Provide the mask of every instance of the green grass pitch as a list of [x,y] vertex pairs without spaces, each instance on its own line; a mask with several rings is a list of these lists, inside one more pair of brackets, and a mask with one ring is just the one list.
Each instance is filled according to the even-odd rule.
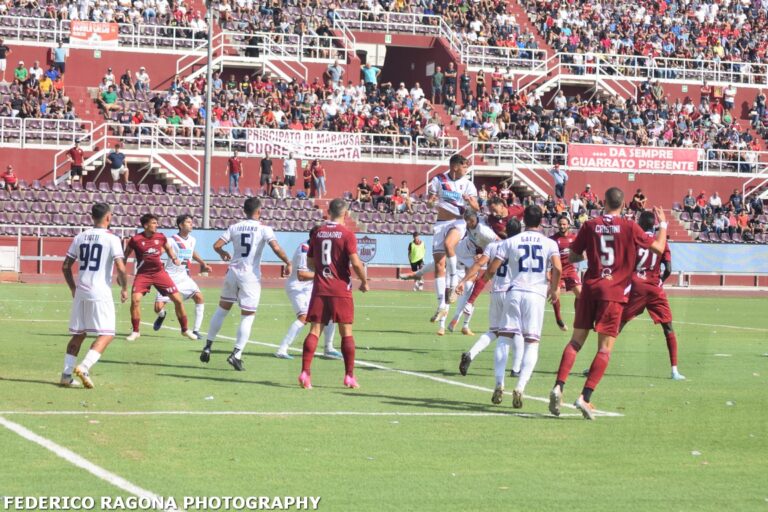
[[[768,334],[764,299],[675,297],[671,299],[680,346],[680,370],[689,380],[672,382],[663,334],[645,316],[630,324],[618,341],[609,369],[592,400],[600,410],[621,414],[586,422],[579,416],[549,417],[545,401],[528,398],[517,415],[508,395],[500,406],[491,405],[493,349],[480,355],[464,378],[457,371],[459,357],[476,339],[458,334],[438,338],[428,320],[435,304],[432,292],[385,292],[355,293],[357,359],[376,366],[358,365],[359,390],[342,388],[343,363],[317,358],[313,367],[313,391],[298,388],[300,358],[280,361],[271,355],[294,316],[282,290],[265,290],[244,360],[246,372],[234,372],[224,360],[232,347],[232,339],[219,339],[209,365],[197,361],[202,344],[180,338],[172,313],[158,334],[145,324],[139,341],[125,342],[129,326],[128,305],[118,305],[118,336],[92,371],[95,390],[56,388],[61,369],[71,300],[64,285],[0,285],[0,390],[0,416],[52,441],[140,487],[161,496],[321,496],[320,511],[513,510],[655,511],[768,510],[768,419],[766,393]],[[125,496],[129,494],[7,429],[0,428],[3,463],[0,467],[0,495]],[[526,393],[532,397],[546,397],[568,335],[558,330],[548,310],[538,366]],[[479,334],[487,326],[487,295],[479,300],[472,328]],[[585,380],[574,373],[565,388],[565,399],[572,403]],[[578,358],[575,371],[588,367],[595,350],[594,335]],[[217,300],[218,290],[206,288],[207,308],[204,331]],[[234,337],[238,314],[230,314],[221,334]],[[564,315],[572,320],[572,296],[564,295]],[[144,322],[153,321],[149,297],[143,307]],[[70,415],[49,414],[56,411],[75,411]],[[300,349],[305,331],[293,346]]]

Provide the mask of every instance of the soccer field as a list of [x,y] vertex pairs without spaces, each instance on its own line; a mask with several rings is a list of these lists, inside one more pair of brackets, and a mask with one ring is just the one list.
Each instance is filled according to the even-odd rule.
[[[680,348],[680,369],[687,381],[671,381],[664,334],[644,316],[628,325],[618,342],[607,372],[592,400],[605,415],[590,423],[569,406],[560,419],[548,415],[546,399],[568,334],[559,332],[548,310],[537,369],[529,385],[523,409],[513,411],[509,395],[500,406],[491,405],[493,352],[491,347],[474,361],[466,378],[458,373],[459,357],[476,339],[456,334],[438,338],[428,320],[434,309],[433,293],[387,292],[355,293],[358,390],[342,387],[343,363],[317,358],[313,367],[313,390],[302,390],[297,383],[301,360],[277,360],[272,354],[294,317],[282,290],[265,290],[244,361],[246,372],[235,372],[226,362],[239,314],[229,315],[209,365],[198,362],[200,343],[181,338],[172,313],[160,333],[145,324],[139,341],[125,342],[130,326],[127,304],[118,306],[118,336],[91,373],[97,387],[92,390],[58,388],[71,301],[66,285],[12,285],[0,285],[0,318],[3,362],[0,372],[0,445],[5,459],[0,470],[0,494],[8,496],[127,496],[141,492],[170,496],[320,496],[319,510],[339,511],[606,510],[767,510],[768,498],[768,418],[766,394],[768,371],[768,324],[765,298],[671,298]],[[487,295],[480,298],[472,327],[479,335],[487,325]],[[576,362],[579,372],[590,364],[597,343],[593,334]],[[565,388],[566,402],[573,403],[585,379],[574,373]],[[205,329],[218,297],[218,290],[208,288]],[[564,315],[573,320],[572,295],[563,295]],[[143,303],[143,320],[152,323],[151,299]],[[293,345],[299,351],[305,330]]]

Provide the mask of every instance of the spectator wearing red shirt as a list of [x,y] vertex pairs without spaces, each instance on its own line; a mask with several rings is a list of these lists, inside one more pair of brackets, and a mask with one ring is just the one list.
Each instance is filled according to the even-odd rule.
[[311,174],[314,180],[315,185],[316,189],[316,198],[321,199],[326,193],[326,174],[325,170],[321,165],[319,160],[316,159],[311,162],[310,168]]
[[13,166],[8,164],[6,172],[5,172],[2,177],[4,181],[6,190],[18,190],[18,177],[14,173]]
[[84,156],[84,152],[77,139],[72,147],[67,154],[71,164],[70,173],[70,181],[79,181],[82,179]]
[[232,157],[228,159],[227,166],[227,172],[229,176],[229,191],[231,195],[234,190],[239,191],[239,181],[244,169],[242,161],[238,156],[238,152],[235,150]]
[[584,191],[579,195],[588,210],[599,209],[600,207],[599,201],[596,194],[591,190],[591,185],[587,184]]

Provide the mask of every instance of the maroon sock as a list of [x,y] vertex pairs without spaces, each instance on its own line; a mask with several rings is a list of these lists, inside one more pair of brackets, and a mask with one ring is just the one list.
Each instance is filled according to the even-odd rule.
[[584,387],[594,390],[601,380],[607,368],[610,358],[610,352],[599,350],[594,359],[589,370],[589,376]]
[[355,344],[353,336],[346,336],[342,337],[341,344],[341,351],[343,355],[345,368],[345,374],[352,376],[354,373],[355,351]]
[[303,347],[302,364],[302,372],[305,372],[309,375],[311,372],[311,365],[318,342],[318,338],[316,335],[309,333],[306,337],[304,341]]
[[188,329],[188,319],[186,315],[185,315],[177,317],[179,321],[181,328],[181,332],[183,333],[187,331]]
[[560,301],[558,300],[552,303],[553,307],[553,308],[556,319],[557,324],[561,324],[563,323],[561,313],[561,308]]
[[669,354],[670,362],[672,366],[677,366],[677,343],[676,336],[675,332],[669,332],[666,336],[666,341]]
[[469,304],[474,304],[476,300],[482,292],[488,282],[484,279],[484,275],[480,274],[482,275],[475,281],[472,292],[467,302]]
[[133,317],[132,316],[131,321],[133,332],[139,332],[140,321],[140,317]]
[[566,346],[563,353],[557,375],[557,383],[562,383],[561,385],[565,383],[572,368],[575,362],[576,357],[581,347],[573,341],[570,341]]

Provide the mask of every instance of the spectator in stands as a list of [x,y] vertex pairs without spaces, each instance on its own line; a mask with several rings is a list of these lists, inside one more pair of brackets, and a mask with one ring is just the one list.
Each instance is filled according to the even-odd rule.
[[68,152],[67,155],[71,165],[70,170],[70,182],[81,181],[83,172],[84,158],[84,152],[80,145],[79,140],[75,140],[74,145]]
[[764,210],[763,205],[763,200],[759,198],[757,194],[753,195],[749,203],[749,208],[751,212],[754,216],[758,216],[763,214]]
[[445,86],[446,90],[450,87],[454,91],[456,91],[458,74],[455,65],[453,61],[449,61],[448,66],[444,73],[445,81]]
[[743,208],[736,217],[737,223],[737,228],[738,232],[742,235],[742,239],[746,239],[745,234],[751,230],[749,223],[750,218],[746,211]]
[[7,190],[18,190],[19,186],[18,179],[14,172],[13,165],[8,165],[5,172],[2,177],[4,185]]
[[37,59],[33,64],[28,70],[30,78],[32,75],[39,81],[43,76],[46,72],[40,67],[40,63]]
[[443,91],[445,76],[442,70],[441,66],[436,66],[435,71],[431,78],[431,82],[432,93],[431,100],[433,104],[443,104]]
[[737,94],[737,88],[732,84],[730,84],[724,89],[723,93],[724,99],[723,98],[725,110],[733,111],[735,104],[735,98]]
[[232,194],[236,191],[240,193],[239,185],[240,179],[244,171],[243,161],[238,157],[238,151],[234,149],[232,156],[228,159],[226,171],[228,175],[229,187],[229,193]]
[[692,189],[688,189],[687,195],[683,198],[683,210],[692,216],[696,208],[696,198],[693,196]]
[[116,85],[116,78],[111,67],[109,67],[106,73],[103,77],[108,86]]
[[355,200],[360,203],[371,202],[372,200],[372,187],[368,183],[367,178],[363,177],[361,182],[357,185],[357,192]]
[[11,49],[6,45],[5,46],[4,40],[0,37],[0,71],[2,71],[2,82],[6,82],[5,76],[7,64],[7,56],[12,53]]
[[259,183],[260,187],[260,193],[267,196],[271,196],[271,192],[273,168],[273,163],[268,152],[266,152],[260,163],[260,179]]
[[575,223],[579,214],[585,209],[584,204],[580,198],[579,194],[575,194],[571,200],[569,205],[572,218]]
[[314,159],[310,165],[310,169],[314,182],[316,190],[316,198],[321,199],[326,195],[326,172],[318,159]]
[[382,185],[378,176],[374,176],[373,180],[373,184],[371,186],[371,195],[374,208],[378,210],[380,209],[380,205],[385,202],[384,195],[384,189]]
[[554,180],[555,196],[560,199],[563,199],[565,196],[565,189],[568,179],[568,174],[564,170],[560,168],[560,164],[557,162],[549,172],[553,176]]
[[743,198],[741,193],[738,189],[734,189],[733,192],[729,198],[728,205],[733,209],[736,214],[740,213],[743,209],[744,205],[743,204]]
[[135,85],[135,89],[148,92],[150,89],[150,78],[144,66],[141,66],[136,74]]
[[485,184],[482,184],[480,189],[478,191],[478,203],[481,208],[485,205],[488,199],[488,192]]
[[109,120],[109,114],[114,111],[120,112],[122,109],[121,105],[117,103],[117,93],[114,85],[110,85],[107,91],[103,92],[97,102],[104,112],[105,119]]
[[307,200],[310,196],[311,189],[313,178],[312,171],[309,165],[305,165],[303,168],[303,179],[304,195]]
[[724,216],[722,210],[716,212],[714,219],[712,223],[712,227],[714,231],[718,236],[723,233],[727,232],[728,222]]
[[293,193],[293,188],[296,182],[296,175],[297,163],[294,157],[293,153],[289,152],[287,156],[284,160],[283,165],[285,185],[287,189],[287,195],[292,197]]
[[721,211],[723,206],[722,200],[716,190],[709,199],[709,206],[713,212],[713,213],[717,213]]
[[381,73],[381,69],[372,66],[369,60],[362,69],[363,79],[367,96],[370,95],[372,91],[376,88],[378,82],[378,78]]
[[465,67],[460,77],[460,81],[461,103],[466,104],[469,100],[471,96],[471,78],[466,67]]
[[601,203],[597,196],[592,190],[590,184],[587,184],[584,191],[581,193],[580,197],[584,205],[587,210],[591,210],[598,209],[602,207]]
[[393,200],[396,194],[397,187],[393,180],[393,179],[390,175],[384,184],[382,184],[383,192],[383,196],[385,205],[392,210],[394,210],[393,205]]
[[126,155],[121,152],[121,143],[116,143],[113,150],[107,155],[107,163],[109,167],[113,183],[117,183],[122,175],[124,184],[128,184],[128,168],[125,162]]
[[637,212],[641,212],[645,210],[647,199],[645,195],[643,194],[642,189],[638,188],[631,201],[630,206],[630,210]]
[[66,67],[66,59],[68,55],[68,49],[63,47],[63,42],[60,41],[57,47],[53,49],[53,66],[58,70],[61,75],[64,75]]
[[334,90],[341,88],[343,83],[342,81],[345,74],[345,70],[343,66],[341,66],[338,59],[335,59],[333,64],[328,66],[324,74],[325,81],[328,86]]
[[696,210],[700,215],[704,216],[709,208],[709,202],[706,196],[706,191],[701,190],[699,194],[696,199]]
[[728,223],[727,227],[729,236],[733,236],[737,232],[738,228],[738,222],[737,218],[735,214],[731,208],[727,208],[725,215]]
[[414,214],[410,192],[407,181],[402,179],[401,184],[397,189],[396,194],[394,199],[398,205],[404,205],[405,207],[403,210],[408,212],[410,214]]
[[276,177],[271,186],[271,197],[278,199],[285,199],[287,196],[287,189],[284,182],[280,177]]
[[133,75],[130,69],[126,69],[124,73],[120,77],[119,82],[120,92],[122,93],[129,92],[134,95],[136,90],[133,79]]
[[544,202],[542,206],[543,213],[546,218],[551,221],[557,214],[556,207],[556,203],[552,195],[548,195]]

